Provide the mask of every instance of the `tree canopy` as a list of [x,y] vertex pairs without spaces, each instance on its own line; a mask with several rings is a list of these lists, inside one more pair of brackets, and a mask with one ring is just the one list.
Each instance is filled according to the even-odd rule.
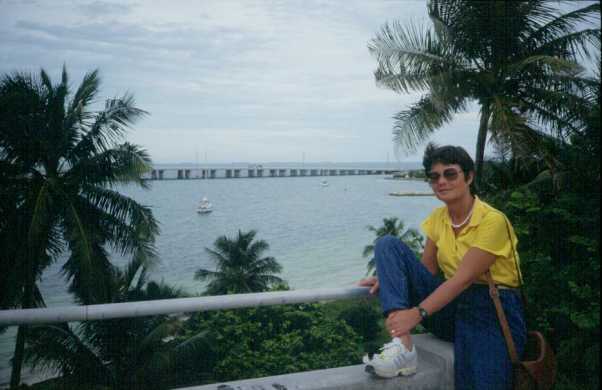
[[[477,182],[480,183],[486,141],[489,134],[495,143],[509,145],[516,154],[546,153],[540,146],[542,134],[565,136],[578,130],[575,121],[574,113],[580,110],[584,97],[572,92],[594,87],[577,61],[583,56],[590,56],[588,46],[600,50],[600,28],[582,28],[580,23],[600,19],[600,4],[594,4],[563,14],[543,0],[511,1],[431,0],[428,4],[428,11],[432,24],[431,28],[396,22],[385,24],[369,45],[369,49],[378,62],[375,78],[378,85],[400,93],[415,91],[423,93],[419,101],[395,115],[394,136],[396,143],[405,149],[413,150],[434,132],[453,119],[455,113],[466,111],[470,102],[476,102],[481,109],[476,149]],[[549,154],[548,164],[553,165],[553,155]]]
[[[97,70],[87,74],[72,95],[67,72],[63,67],[60,83],[54,85],[44,69],[38,76],[25,73],[5,74],[0,80],[0,202],[0,308],[44,306],[44,300],[36,284],[47,267],[63,255],[68,255],[63,267],[71,292],[75,293],[80,303],[107,302],[113,289],[114,268],[109,259],[109,250],[132,257],[139,264],[151,264],[155,256],[154,242],[158,227],[151,210],[117,191],[116,186],[130,183],[146,188],[141,175],[150,169],[150,159],[145,150],[122,140],[128,128],[147,113],[136,107],[132,95],[107,100],[103,108],[95,112],[91,107],[98,95],[100,83]],[[25,337],[25,327],[19,327],[13,367],[13,387],[18,384],[21,358]]]

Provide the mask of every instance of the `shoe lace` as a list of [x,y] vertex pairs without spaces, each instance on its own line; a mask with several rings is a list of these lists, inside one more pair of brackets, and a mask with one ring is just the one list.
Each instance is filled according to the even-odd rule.
[[385,358],[388,352],[392,349],[396,347],[398,348],[399,346],[399,344],[395,342],[385,343],[384,345],[380,350],[379,356],[382,358]]

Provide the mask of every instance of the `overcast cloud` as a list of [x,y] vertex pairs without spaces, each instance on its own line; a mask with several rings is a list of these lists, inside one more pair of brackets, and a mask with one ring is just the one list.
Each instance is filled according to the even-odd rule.
[[[377,64],[367,51],[367,43],[385,22],[396,20],[428,23],[425,1],[363,0],[327,1],[323,0],[283,1],[222,0],[210,1],[72,1],[0,0],[0,73],[22,70],[37,72],[42,66],[58,81],[62,64],[66,64],[74,89],[86,72],[98,68],[103,79],[101,98],[119,96],[128,91],[135,95],[138,106],[152,114],[136,124],[127,139],[146,148],[157,163],[193,162],[198,154],[212,163],[243,161],[263,162],[318,161],[349,162],[393,160],[395,156],[392,135],[392,115],[417,100],[418,95],[400,95],[376,87],[373,76]],[[478,123],[475,106],[433,136],[436,142],[461,144],[473,155]],[[415,155],[399,156],[400,161],[418,161],[422,148]]]

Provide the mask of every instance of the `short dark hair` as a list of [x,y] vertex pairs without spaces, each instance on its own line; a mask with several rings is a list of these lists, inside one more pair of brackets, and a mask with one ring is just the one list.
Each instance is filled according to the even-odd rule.
[[423,159],[423,165],[426,175],[429,174],[433,165],[439,163],[447,165],[456,164],[460,166],[466,177],[468,177],[468,174],[475,171],[475,163],[466,150],[462,147],[449,145],[443,146],[439,146],[434,143],[429,143],[426,148]]

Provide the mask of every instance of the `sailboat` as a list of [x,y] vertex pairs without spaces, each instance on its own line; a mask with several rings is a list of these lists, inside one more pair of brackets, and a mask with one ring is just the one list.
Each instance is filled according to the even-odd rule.
[[197,207],[197,213],[204,214],[212,212],[212,205],[205,196],[204,196]]

